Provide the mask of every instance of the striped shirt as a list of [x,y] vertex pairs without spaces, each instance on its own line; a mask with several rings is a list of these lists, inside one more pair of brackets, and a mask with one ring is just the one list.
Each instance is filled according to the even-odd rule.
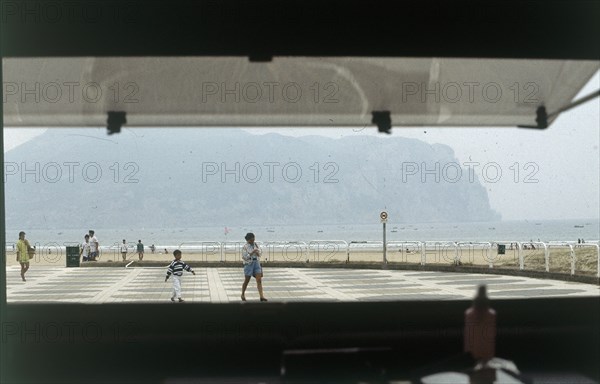
[[189,271],[187,272],[192,272],[192,271],[191,267],[184,262],[180,260],[173,260],[169,266],[167,272],[167,277],[171,275],[172,274],[176,276],[182,276],[184,270]]

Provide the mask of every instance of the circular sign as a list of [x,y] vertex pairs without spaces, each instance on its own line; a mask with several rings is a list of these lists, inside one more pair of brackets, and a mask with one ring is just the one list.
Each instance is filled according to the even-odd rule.
[[388,216],[387,212],[383,211],[380,214],[381,221],[382,220],[387,220]]

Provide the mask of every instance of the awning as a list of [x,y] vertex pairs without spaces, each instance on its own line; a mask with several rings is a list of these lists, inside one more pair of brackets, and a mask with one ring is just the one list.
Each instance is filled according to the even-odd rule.
[[363,127],[373,125],[378,118],[391,119],[391,126],[534,126],[541,107],[545,108],[550,124],[557,116],[556,111],[571,103],[574,97],[599,68],[599,61],[444,58],[278,57],[268,62],[252,62],[243,57],[71,57],[67,58],[3,58],[4,127],[55,127],[106,126],[109,111],[124,114],[127,126],[194,126],[265,127],[270,126]]

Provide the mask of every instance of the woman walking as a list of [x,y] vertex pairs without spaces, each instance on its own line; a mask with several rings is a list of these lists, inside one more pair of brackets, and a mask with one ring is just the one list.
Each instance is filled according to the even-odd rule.
[[262,280],[263,274],[259,259],[261,254],[261,250],[255,242],[255,235],[252,233],[247,233],[244,239],[248,242],[242,247],[242,257],[244,264],[244,271],[245,279],[242,288],[241,300],[246,302],[245,293],[246,289],[252,277],[256,280],[258,292],[260,297],[260,301],[269,301],[263,296]]

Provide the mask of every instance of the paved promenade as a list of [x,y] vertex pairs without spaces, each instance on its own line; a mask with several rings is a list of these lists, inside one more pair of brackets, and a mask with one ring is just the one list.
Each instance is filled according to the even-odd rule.
[[[405,300],[453,300],[472,299],[478,284],[487,284],[490,298],[495,299],[539,297],[600,296],[599,285],[511,276],[479,274],[416,271],[303,268],[265,268],[264,287],[266,297],[272,302],[324,301],[382,301]],[[26,274],[27,282],[21,282],[18,267],[10,266],[6,268],[7,274],[7,302],[72,302],[93,304],[123,302],[168,302],[171,295],[172,281],[164,282],[166,268],[152,267],[114,268],[81,268],[35,267]],[[188,302],[208,302],[217,303],[240,302],[241,285],[243,281],[242,268],[195,268],[196,275],[185,273],[182,280],[183,298]],[[248,287],[246,295],[248,301],[259,301],[254,278]]]

